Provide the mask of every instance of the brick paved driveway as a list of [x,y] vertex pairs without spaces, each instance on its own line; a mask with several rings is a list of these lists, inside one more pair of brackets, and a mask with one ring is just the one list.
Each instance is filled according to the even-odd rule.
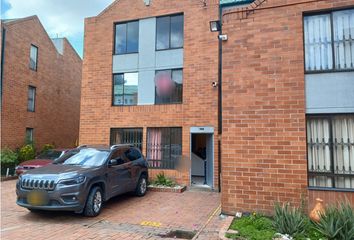
[[31,213],[26,209],[20,207],[15,204],[16,197],[15,190],[15,185],[16,181],[1,182],[1,239],[79,239],[168,239],[159,236],[174,230],[195,231],[203,230],[197,239],[218,239],[218,232],[223,222],[218,216],[219,214],[218,209],[220,198],[219,193],[203,192],[196,192],[188,191],[181,194],[172,193],[148,192],[146,196],[142,198],[138,198],[131,195],[125,195],[114,198],[107,202],[99,216],[95,218],[88,218],[78,214],[61,212]]

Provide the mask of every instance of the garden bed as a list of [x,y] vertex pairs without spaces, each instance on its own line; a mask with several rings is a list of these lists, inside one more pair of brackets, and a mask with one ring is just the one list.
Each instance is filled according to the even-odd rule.
[[323,240],[354,239],[354,210],[349,202],[340,202],[334,205],[329,205],[322,210],[316,210],[318,215],[318,219],[312,218],[310,219],[306,211],[301,207],[297,208],[292,206],[288,203],[281,205],[276,203],[274,207],[274,215],[270,217],[255,213],[236,214],[238,217],[234,218],[224,236],[230,239],[241,240]]

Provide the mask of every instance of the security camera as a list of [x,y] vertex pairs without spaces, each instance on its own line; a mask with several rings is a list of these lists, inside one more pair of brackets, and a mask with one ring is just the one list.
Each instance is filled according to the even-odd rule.
[[220,35],[218,36],[219,40],[223,41],[227,41],[228,40],[228,36],[225,34]]
[[217,86],[218,88],[218,82],[212,82],[212,87],[216,88]]

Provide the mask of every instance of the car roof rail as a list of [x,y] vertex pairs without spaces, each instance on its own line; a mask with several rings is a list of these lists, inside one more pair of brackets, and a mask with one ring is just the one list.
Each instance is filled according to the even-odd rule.
[[134,147],[134,145],[130,144],[114,144],[116,145],[112,145],[110,148],[111,150],[121,147]]
[[79,145],[77,148],[77,149],[86,148],[88,146],[86,145]]

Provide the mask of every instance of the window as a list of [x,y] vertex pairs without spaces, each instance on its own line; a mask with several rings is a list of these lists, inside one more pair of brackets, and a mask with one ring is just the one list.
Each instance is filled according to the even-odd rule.
[[35,110],[35,102],[36,92],[36,88],[32,86],[29,86],[28,89],[28,103],[27,110],[31,112],[34,112]]
[[174,16],[169,16],[161,17],[157,18],[156,23],[156,50],[163,50],[168,49],[181,48],[183,47],[184,35],[184,16],[182,15],[176,15]]
[[30,53],[30,69],[35,70],[33,71],[37,71],[37,67],[38,53],[38,48],[36,46],[32,45],[31,44]]
[[173,70],[166,70],[156,71],[155,80],[155,104],[165,104],[182,103],[183,89],[183,69],[175,69]]
[[317,116],[310,116],[307,120],[307,134],[308,156],[309,186],[312,187],[337,188],[344,189],[354,189],[354,114],[349,115]]
[[175,168],[182,157],[182,128],[147,128],[147,159],[151,168],[166,169],[175,169]]
[[33,142],[33,133],[34,129],[32,128],[26,128],[26,142]]
[[138,73],[125,73],[123,74],[114,74],[113,77],[113,104],[114,106],[125,105],[137,105],[138,101]]
[[126,157],[127,158],[131,161],[133,161],[137,160],[141,158],[141,154],[140,153],[137,149],[133,148],[130,148],[126,150],[124,154]]
[[110,143],[111,145],[122,144],[130,144],[140,149],[142,149],[143,128],[112,128],[111,131],[111,135],[110,139],[111,139]]
[[354,43],[354,9],[338,11],[330,13],[304,17],[304,29],[305,51],[305,68],[307,72],[316,71],[350,70],[354,70]]
[[115,54],[137,53],[139,48],[139,21],[135,21],[131,22],[118,24],[115,25]]

